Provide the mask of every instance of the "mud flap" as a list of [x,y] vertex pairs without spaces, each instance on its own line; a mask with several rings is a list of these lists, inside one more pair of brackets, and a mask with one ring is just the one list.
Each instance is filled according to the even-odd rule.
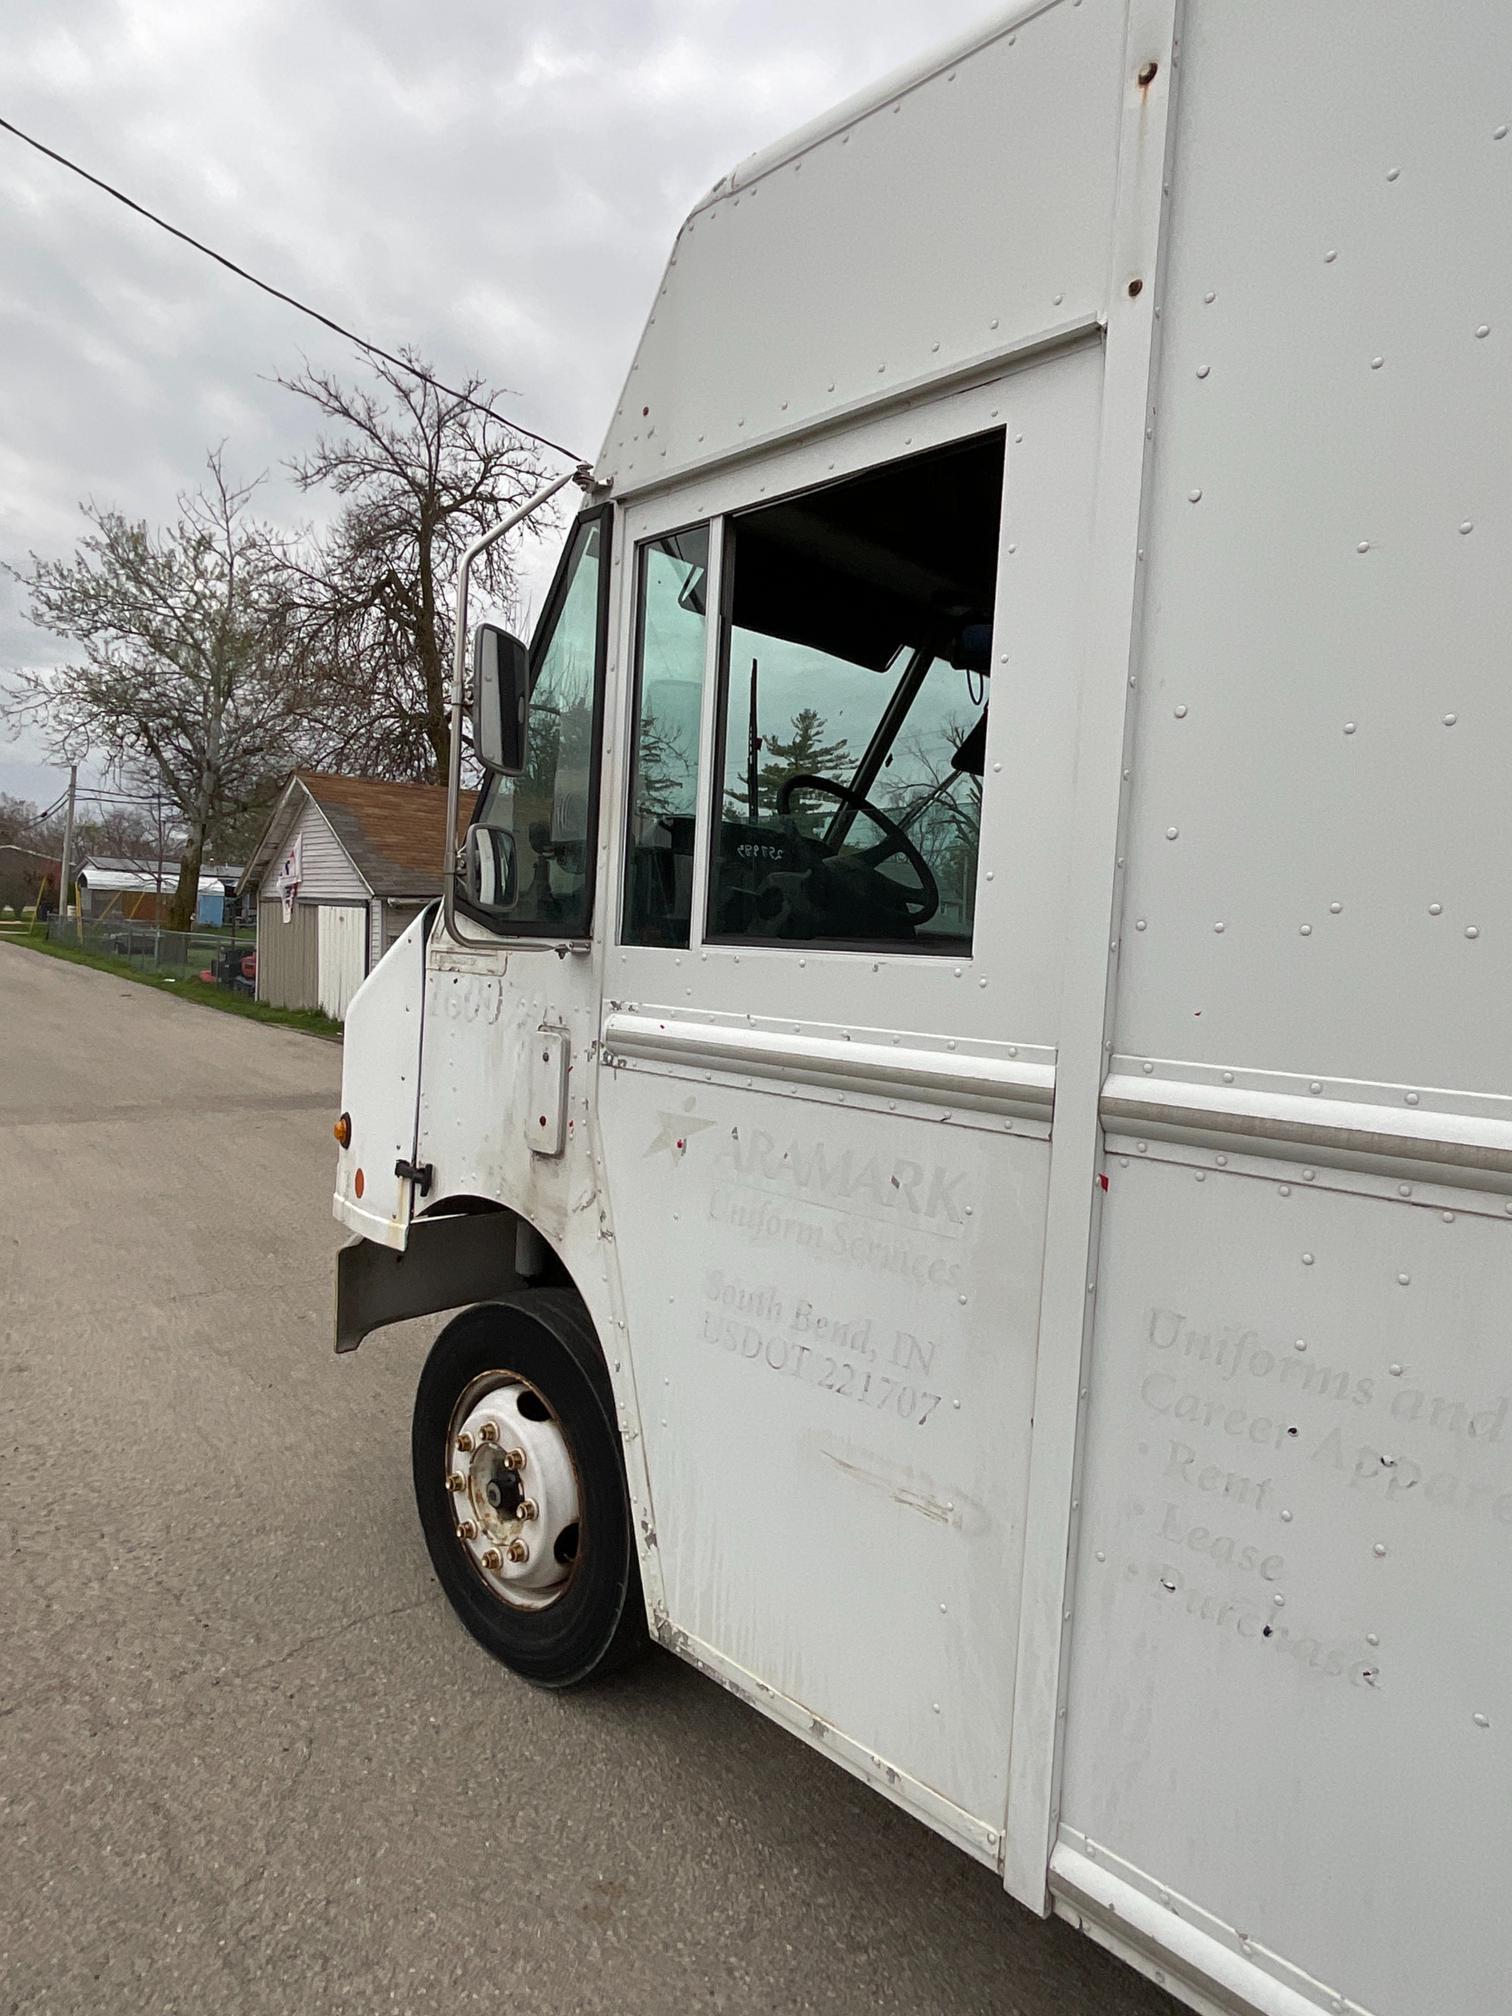
[[352,1352],[371,1331],[396,1322],[472,1305],[529,1284],[517,1267],[517,1222],[512,1213],[492,1212],[416,1219],[411,1225],[403,1251],[359,1237],[344,1244],[337,1255],[335,1351]]

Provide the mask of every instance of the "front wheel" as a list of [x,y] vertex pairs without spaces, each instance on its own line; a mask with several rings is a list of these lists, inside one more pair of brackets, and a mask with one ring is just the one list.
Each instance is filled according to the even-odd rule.
[[464,1626],[487,1650],[522,1677],[542,1687],[566,1687],[612,1670],[643,1652],[648,1641],[613,1399],[596,1339],[577,1298],[560,1289],[540,1287],[467,1310],[445,1327],[431,1349],[419,1382],[411,1431],[414,1480],[421,1525],[436,1575]]

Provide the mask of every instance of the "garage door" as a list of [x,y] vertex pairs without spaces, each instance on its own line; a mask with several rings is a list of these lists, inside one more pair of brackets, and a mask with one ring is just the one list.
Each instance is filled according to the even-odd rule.
[[349,1002],[366,975],[368,911],[365,905],[321,905],[318,909],[318,946],[319,1006],[324,1013],[336,1020],[344,1019]]

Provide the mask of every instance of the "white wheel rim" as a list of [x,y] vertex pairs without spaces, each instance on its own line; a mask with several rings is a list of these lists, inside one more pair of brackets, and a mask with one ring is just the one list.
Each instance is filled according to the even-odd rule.
[[542,1609],[560,1597],[575,1569],[582,1514],[578,1480],[565,1435],[533,1386],[500,1370],[473,1381],[463,1393],[451,1419],[446,1456],[446,1485],[457,1541],[475,1572],[494,1594],[519,1609]]

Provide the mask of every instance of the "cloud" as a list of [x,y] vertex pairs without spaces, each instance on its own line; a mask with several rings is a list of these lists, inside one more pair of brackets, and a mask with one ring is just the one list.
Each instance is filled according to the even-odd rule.
[[[507,410],[591,456],[599,446],[681,217],[739,159],[980,16],[980,0],[873,0],[860,21],[853,0],[771,0],[759,8],[724,0],[559,0],[549,11],[499,7],[494,0],[329,0],[69,0],[10,0],[0,19],[6,117],[234,258],[389,348],[414,343],[452,383],[473,369],[513,393]],[[86,496],[158,521],[199,477],[208,445],[226,438],[228,466],[241,477],[270,470],[262,508],[292,526],[310,514],[281,469],[309,440],[311,412],[272,381],[302,360],[351,371],[349,346],[232,278],[3,133],[0,140],[0,559],[68,552]],[[0,582],[0,666],[46,660],[52,647],[25,623],[15,591]],[[537,604],[549,556],[531,559],[527,587]]]

